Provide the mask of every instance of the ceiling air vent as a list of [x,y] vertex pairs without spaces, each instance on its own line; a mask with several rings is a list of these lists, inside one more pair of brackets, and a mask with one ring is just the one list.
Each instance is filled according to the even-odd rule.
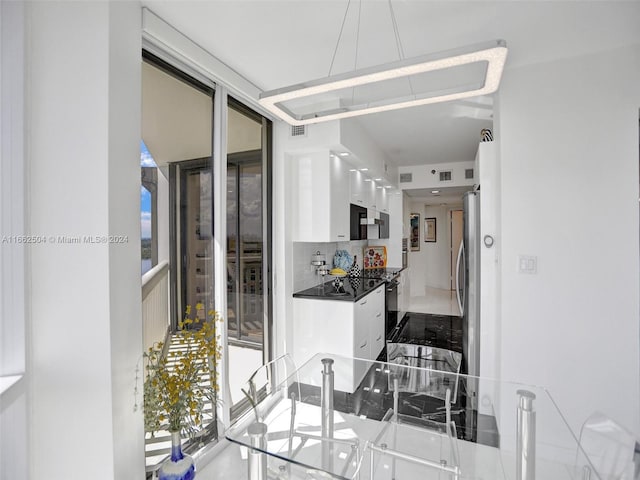
[[306,125],[296,125],[291,127],[291,137],[293,137],[306,136]]
[[472,168],[468,169],[465,169],[465,179],[473,179],[474,177],[474,169]]
[[440,171],[439,174],[439,179],[441,182],[444,181],[451,181],[452,179],[452,172],[450,171]]
[[401,183],[408,183],[412,182],[412,173],[401,173],[399,177],[400,184]]

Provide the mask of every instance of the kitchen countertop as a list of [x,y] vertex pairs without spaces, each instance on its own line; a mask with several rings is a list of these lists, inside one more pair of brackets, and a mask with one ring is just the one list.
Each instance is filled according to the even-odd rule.
[[346,294],[340,295],[335,295],[334,292],[336,291],[333,285],[333,280],[324,283],[299,292],[294,293],[293,297],[298,298],[345,301],[354,302],[359,300],[386,282],[380,279],[372,279],[356,277],[352,278],[348,277],[343,277],[343,288]]
[[406,268],[402,267],[387,267],[383,268],[363,269],[360,276],[367,278],[383,278],[387,275],[392,277],[400,274]]

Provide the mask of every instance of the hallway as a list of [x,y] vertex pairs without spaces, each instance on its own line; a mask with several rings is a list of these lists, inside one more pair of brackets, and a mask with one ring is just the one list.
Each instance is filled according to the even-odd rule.
[[411,296],[408,311],[416,313],[427,313],[440,315],[459,316],[460,314],[455,291],[433,288],[429,287],[425,287],[425,296]]

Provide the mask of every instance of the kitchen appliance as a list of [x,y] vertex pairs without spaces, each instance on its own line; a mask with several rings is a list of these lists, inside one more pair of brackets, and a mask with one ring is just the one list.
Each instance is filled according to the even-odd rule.
[[311,265],[316,266],[316,274],[322,276],[322,281],[320,286],[324,287],[324,278],[330,271],[330,266],[326,264],[326,256],[320,253],[320,251],[316,251],[316,253],[312,255]]
[[[462,319],[462,337],[463,355],[461,373],[479,377],[480,321],[480,251],[481,247],[480,232],[480,190],[466,192],[463,197],[463,237],[457,257],[456,294]],[[478,388],[477,382],[470,378],[467,385],[466,408],[467,435],[473,435],[477,410]]]
[[388,339],[393,331],[396,329],[398,322],[398,288],[399,282],[396,277],[386,282],[385,299],[385,338]]
[[384,239],[388,239],[390,235],[390,217],[388,213],[380,212],[380,218],[381,222],[379,226],[379,237],[377,238]]
[[366,221],[367,217],[367,209],[363,207],[354,204],[350,204],[350,240],[360,240],[367,239],[367,232],[368,228],[366,224],[362,224],[362,220]]
[[320,251],[316,251],[316,253],[312,256],[311,265],[317,266],[321,266],[326,264],[326,257],[325,255],[320,253]]

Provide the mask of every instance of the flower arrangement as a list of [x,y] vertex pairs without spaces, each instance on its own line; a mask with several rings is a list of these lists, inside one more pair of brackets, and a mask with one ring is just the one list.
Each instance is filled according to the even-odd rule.
[[[203,427],[206,405],[215,408],[218,387],[215,374],[215,362],[220,359],[221,349],[216,334],[216,322],[221,321],[217,311],[210,310],[204,316],[204,306],[197,303],[195,315],[191,318],[192,308],[187,306],[184,319],[179,322],[179,349],[165,353],[165,345],[161,342],[154,344],[144,355],[146,372],[143,389],[144,402],[143,406],[145,430],[152,433],[162,429],[174,432],[185,431],[191,435]],[[206,383],[201,380],[208,376],[210,380]]]

